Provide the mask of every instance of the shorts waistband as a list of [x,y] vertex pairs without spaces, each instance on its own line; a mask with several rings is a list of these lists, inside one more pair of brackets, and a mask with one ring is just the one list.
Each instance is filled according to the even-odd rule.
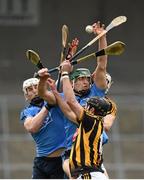
[[49,161],[62,160],[62,157],[61,156],[57,157],[49,157],[44,156],[40,157],[36,157],[37,159],[41,159]]
[[71,150],[71,149],[67,150],[63,153],[66,155],[70,156]]

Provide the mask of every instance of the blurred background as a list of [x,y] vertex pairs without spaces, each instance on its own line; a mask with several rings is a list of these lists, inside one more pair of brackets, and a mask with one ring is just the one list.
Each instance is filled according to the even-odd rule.
[[[38,52],[44,65],[49,68],[56,67],[59,63],[61,48],[61,29],[63,24],[68,25],[70,32],[70,37],[69,41],[76,37],[80,40],[79,49],[86,45],[90,40],[94,38],[94,34],[86,34],[85,29],[86,25],[91,24],[99,20],[107,26],[114,18],[121,15],[125,15],[128,19],[126,23],[109,31],[107,35],[108,45],[119,40],[127,44],[125,51],[121,56],[109,57],[108,67],[108,71],[112,76],[114,83],[110,90],[109,95],[116,101],[118,108],[118,113],[117,118],[109,134],[109,143],[104,146],[104,163],[111,179],[117,178],[121,179],[144,178],[144,87],[144,74],[143,69],[144,65],[143,54],[144,51],[143,40],[144,25],[142,19],[144,16],[144,1],[139,1],[125,0],[117,1],[113,0],[109,1],[95,0],[75,0],[71,1],[63,0],[60,1],[56,0],[51,1],[47,0],[0,0],[0,90],[0,178],[22,178],[31,178],[32,163],[35,152],[34,144],[30,135],[24,129],[19,120],[19,116],[21,109],[25,106],[25,102],[22,91],[22,82],[26,79],[32,77],[37,68],[26,59],[25,53],[27,49],[32,49]],[[88,67],[92,72],[96,64],[95,60],[90,60],[75,67]],[[97,50],[97,43],[93,44],[82,56]],[[56,73],[52,75],[56,79]]]

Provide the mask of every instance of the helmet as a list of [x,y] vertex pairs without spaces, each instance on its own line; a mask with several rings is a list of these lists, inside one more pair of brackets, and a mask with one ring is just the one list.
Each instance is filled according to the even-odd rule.
[[26,89],[31,86],[34,85],[38,85],[39,81],[39,79],[35,78],[31,78],[26,80],[23,82],[23,90],[26,95],[27,93]]
[[97,96],[90,98],[87,102],[87,106],[90,106],[91,109],[93,107],[95,110],[95,115],[102,116],[108,115],[106,114],[111,110],[112,106],[113,105],[109,102],[111,101],[109,101],[104,97],[98,97]]
[[85,68],[79,68],[77,69],[73,72],[70,74],[70,80],[75,80],[79,77],[91,77],[91,74],[89,70]]
[[109,90],[113,82],[110,74],[108,73],[106,73],[106,78],[107,84],[107,88],[105,92],[107,95],[107,93]]

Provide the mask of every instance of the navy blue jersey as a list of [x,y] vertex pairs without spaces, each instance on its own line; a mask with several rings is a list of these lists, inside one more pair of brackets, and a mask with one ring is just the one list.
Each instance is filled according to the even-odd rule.
[[[64,116],[58,106],[55,106],[50,109],[48,114],[46,118],[44,120],[42,125],[40,129],[37,133],[31,133],[32,136],[36,144],[36,156],[38,157],[47,156],[56,150],[60,148],[65,148],[66,146],[66,138],[64,124]],[[39,113],[42,107],[39,107],[31,104],[23,110],[20,115],[20,119],[24,124],[25,119],[29,117],[33,117],[38,113]]]

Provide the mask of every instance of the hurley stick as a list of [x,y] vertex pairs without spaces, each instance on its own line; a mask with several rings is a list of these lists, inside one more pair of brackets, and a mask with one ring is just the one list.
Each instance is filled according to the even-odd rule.
[[[68,39],[69,31],[67,26],[65,25],[63,25],[62,28],[62,46],[61,55],[60,62],[61,64],[64,60],[66,55],[66,50],[68,43]],[[59,68],[58,78],[56,83],[57,85],[57,89],[59,92],[60,88],[60,85],[61,73]]]

